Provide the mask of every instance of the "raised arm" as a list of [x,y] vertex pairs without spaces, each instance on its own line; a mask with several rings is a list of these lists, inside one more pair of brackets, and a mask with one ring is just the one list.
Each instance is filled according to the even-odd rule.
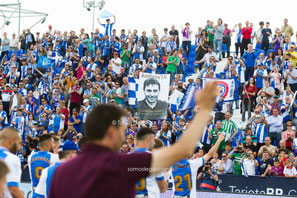
[[225,137],[222,132],[219,136],[219,137],[214,146],[210,149],[208,153],[203,156],[203,157],[206,163],[209,159],[211,159],[213,155],[217,150],[218,149],[220,144],[225,138]]
[[199,140],[203,132],[205,126],[209,118],[210,113],[213,109],[215,103],[215,99],[217,94],[217,82],[209,82],[206,86],[203,92],[197,92],[195,98],[196,103],[199,103],[200,107],[198,114],[194,118],[191,124],[187,130],[182,136],[176,144],[171,147],[154,150],[152,154],[152,161],[151,166],[152,170],[151,174],[157,173],[160,169],[164,168],[168,168],[174,164],[174,163],[179,161],[190,156],[192,153],[198,140]]

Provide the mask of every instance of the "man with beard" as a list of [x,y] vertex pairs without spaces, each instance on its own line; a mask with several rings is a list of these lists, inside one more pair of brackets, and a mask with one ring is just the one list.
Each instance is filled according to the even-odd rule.
[[32,197],[38,197],[38,194],[34,193],[37,186],[38,185],[42,170],[46,168],[55,163],[54,158],[53,152],[54,146],[54,141],[51,135],[47,134],[43,134],[39,139],[39,151],[33,154],[28,157],[28,164],[31,181],[32,185],[33,195]]
[[0,159],[4,161],[8,167],[9,167],[10,171],[6,178],[7,185],[8,187],[6,191],[4,191],[4,197],[19,197],[23,198],[24,196],[22,192],[19,187],[19,182],[20,184],[22,170],[21,169],[21,164],[20,159],[16,154],[20,149],[22,140],[19,135],[18,131],[12,128],[8,127],[0,131]]

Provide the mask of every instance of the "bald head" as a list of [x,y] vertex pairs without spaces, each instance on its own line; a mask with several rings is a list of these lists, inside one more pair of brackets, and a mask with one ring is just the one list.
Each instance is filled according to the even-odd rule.
[[0,131],[0,146],[2,146],[4,147],[12,153],[15,154],[20,150],[21,146],[22,140],[17,130],[13,128],[9,127],[7,127]]
[[7,140],[12,139],[16,140],[21,139],[21,138],[17,130],[11,127],[8,127],[4,128],[4,129],[0,131],[0,144],[2,144],[4,142],[9,141]]

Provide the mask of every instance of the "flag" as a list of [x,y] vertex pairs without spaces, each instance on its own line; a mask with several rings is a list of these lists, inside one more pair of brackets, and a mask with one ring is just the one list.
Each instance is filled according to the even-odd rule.
[[134,77],[129,77],[128,80],[128,101],[129,105],[137,105],[137,99],[136,94],[138,90],[138,79],[132,78]]
[[222,97],[224,97],[224,102],[239,100],[239,84],[238,80],[234,79],[216,79],[202,78],[203,82],[202,81],[203,87],[204,87],[208,81],[216,81],[218,82],[219,96],[216,98],[218,99]]
[[52,55],[52,64],[53,62],[56,66],[56,64],[60,64],[64,62],[65,62],[65,61],[61,55],[60,56],[58,52],[53,52]]
[[44,56],[39,56],[38,63],[37,62],[37,67],[42,68],[47,68],[51,67],[52,61],[51,59]]
[[170,104],[170,108],[172,112],[176,112],[178,108],[182,101],[184,94],[181,92],[175,89],[172,94],[169,98],[169,99],[168,103]]
[[195,107],[194,95],[195,93],[198,88],[197,88],[194,86],[189,86],[186,91],[179,107],[179,110],[182,111],[189,109],[191,109]]
[[99,17],[102,18],[107,18],[115,16],[115,15],[106,10],[104,10]]

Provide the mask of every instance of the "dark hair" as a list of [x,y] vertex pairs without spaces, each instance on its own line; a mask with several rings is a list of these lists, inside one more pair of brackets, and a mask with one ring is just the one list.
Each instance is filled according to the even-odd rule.
[[273,51],[270,51],[268,54],[268,58],[271,53],[272,55],[272,60],[276,59],[275,58],[275,55]]
[[136,134],[136,135],[135,137],[137,141],[142,141],[146,139],[144,138],[148,137],[146,136],[151,134],[154,135],[156,134],[150,129],[145,127],[141,127],[143,128],[140,128]]
[[159,139],[155,139],[155,143],[153,148],[155,149],[163,147],[164,145],[163,141]]
[[150,85],[156,85],[154,84],[158,85],[159,91],[160,89],[160,85],[159,81],[156,81],[158,80],[151,78],[146,79],[144,82],[143,89],[144,91],[146,87]]
[[49,134],[42,134],[44,135],[40,136],[39,141],[39,145],[40,147],[44,146],[45,142],[50,141],[48,140],[52,140],[52,136]]
[[260,25],[264,25],[264,22],[262,21],[258,24]]
[[59,159],[62,159],[67,157],[70,152],[67,150],[64,151],[64,150],[58,152]]
[[88,139],[86,137],[82,137],[82,139],[81,137],[78,143],[79,150],[80,149],[82,149],[80,148],[88,142]]
[[86,137],[90,140],[102,140],[105,136],[107,131],[110,126],[114,126],[116,127],[120,126],[121,122],[120,123],[121,117],[122,117],[126,115],[124,111],[118,107],[113,105],[101,104],[103,105],[99,105],[92,110],[88,115],[86,121],[85,127],[85,131]]

